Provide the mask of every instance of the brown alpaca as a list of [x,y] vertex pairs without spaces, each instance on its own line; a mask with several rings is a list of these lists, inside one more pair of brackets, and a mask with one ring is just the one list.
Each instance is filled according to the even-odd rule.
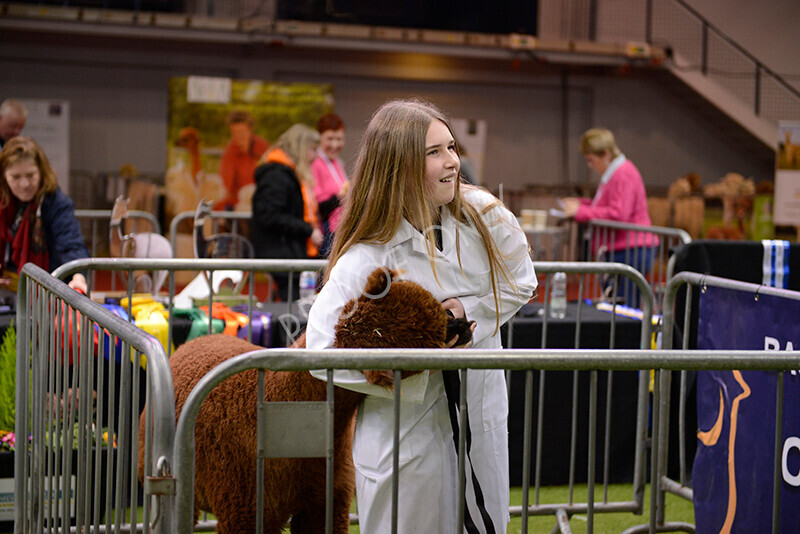
[[[255,532],[256,414],[257,371],[251,370],[225,380],[206,399],[199,413],[196,425],[195,521],[201,509],[213,513],[218,519],[217,531],[221,533]],[[378,269],[369,277],[362,297],[347,304],[336,327],[335,346],[339,348],[442,348],[445,343],[448,316],[435,297],[416,283],[393,279],[398,272]],[[323,532],[325,523],[325,458],[275,458],[265,460],[264,533],[279,533],[291,517],[291,532],[295,534]],[[213,367],[234,356],[260,348],[237,338],[220,334],[198,338],[179,347],[170,359],[176,398],[176,420],[192,388]],[[334,498],[334,533],[348,533],[349,511],[354,492],[354,470],[351,453],[354,414],[364,395],[337,387],[335,391]],[[325,401],[327,384],[306,372],[279,372],[265,371],[265,400],[270,401]],[[369,383],[393,387],[391,371],[364,371]],[[143,477],[144,422],[141,418],[139,476]],[[305,347],[304,336],[294,346]],[[466,334],[469,338],[469,325],[465,323]]]

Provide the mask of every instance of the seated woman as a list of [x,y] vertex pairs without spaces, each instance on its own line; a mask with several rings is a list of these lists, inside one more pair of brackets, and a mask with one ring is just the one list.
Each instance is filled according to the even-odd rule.
[[[636,166],[622,154],[611,131],[603,128],[593,128],[586,131],[581,138],[581,149],[588,167],[602,178],[593,199],[572,197],[563,199],[565,217],[574,217],[577,222],[582,223],[595,219],[600,219],[646,226],[651,226],[643,180]],[[655,250],[659,242],[657,236],[649,232],[618,230],[610,232],[613,237],[595,235],[591,245],[592,259],[596,259],[598,251],[603,245],[609,248],[607,260],[631,265],[646,276],[651,269]],[[625,284],[621,284],[617,296],[625,297]],[[630,305],[638,306],[638,298],[627,300]]]
[[[31,262],[44,269],[50,271],[72,260],[89,257],[79,223],[75,217],[73,201],[58,188],[56,176],[42,148],[29,137],[19,136],[8,141],[0,152],[0,241],[0,261],[3,270],[0,287],[16,292],[19,272],[25,263]],[[69,286],[86,294],[88,290],[86,278],[82,273],[76,273],[69,282]]]

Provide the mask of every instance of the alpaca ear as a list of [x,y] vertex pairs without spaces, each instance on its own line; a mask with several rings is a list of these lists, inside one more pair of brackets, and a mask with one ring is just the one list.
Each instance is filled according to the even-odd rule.
[[379,267],[372,272],[368,278],[362,295],[368,298],[381,298],[387,294],[392,282],[403,272],[399,270],[392,270],[387,267]]

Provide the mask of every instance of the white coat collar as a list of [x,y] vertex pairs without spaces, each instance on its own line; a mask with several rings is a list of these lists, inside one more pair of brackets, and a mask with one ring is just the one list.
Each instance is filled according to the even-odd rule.
[[611,161],[609,165],[603,173],[601,177],[599,185],[591,204],[592,206],[596,206],[601,196],[604,187],[613,175],[627,160],[624,154],[620,154]]
[[[417,253],[427,255],[428,251],[426,239],[422,233],[412,226],[410,222],[403,218],[397,231],[388,244],[392,248],[403,245],[410,241],[411,249]],[[441,251],[434,247],[436,254],[442,254],[446,255],[453,249],[455,242],[455,220],[448,209],[441,209],[441,221],[443,245],[443,250]]]
[[614,158],[604,172],[601,177],[600,183],[605,184],[609,181],[612,175],[618,170],[620,166],[625,163],[626,159],[623,153]]

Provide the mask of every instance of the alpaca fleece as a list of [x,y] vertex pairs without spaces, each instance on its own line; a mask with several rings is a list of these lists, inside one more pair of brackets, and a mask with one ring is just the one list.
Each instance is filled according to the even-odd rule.
[[[254,533],[256,518],[256,412],[257,370],[251,370],[233,376],[215,388],[201,406],[195,429],[195,522],[201,509],[212,513],[218,518],[217,533]],[[335,328],[335,348],[442,348],[446,343],[448,316],[438,301],[425,289],[413,282],[396,279],[399,272],[378,268],[369,277],[361,296],[346,305]],[[325,458],[270,458],[265,461],[264,533],[279,533],[291,517],[291,533],[298,534],[323,532],[325,523]],[[334,397],[334,533],[347,534],[349,527],[349,511],[355,488],[351,449],[355,411],[365,394],[336,387]],[[220,334],[195,339],[179,347],[170,359],[176,398],[176,421],[191,390],[203,376],[216,366],[234,356],[261,348],[234,337]],[[265,372],[265,400],[270,402],[287,401],[325,401],[327,384],[306,372]],[[393,386],[392,371],[365,371],[368,382],[389,388]],[[140,421],[139,449],[139,478],[144,478],[144,412]],[[302,336],[293,346],[304,348],[306,339]],[[404,371],[404,377],[420,371]]]

